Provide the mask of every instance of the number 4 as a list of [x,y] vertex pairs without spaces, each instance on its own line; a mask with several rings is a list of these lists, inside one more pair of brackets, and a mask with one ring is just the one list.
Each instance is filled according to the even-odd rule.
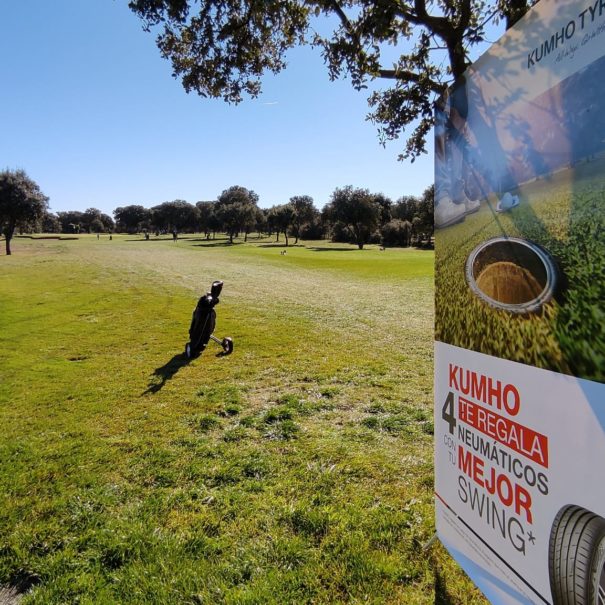
[[454,435],[455,428],[457,423],[455,415],[455,411],[454,404],[455,400],[454,393],[450,392],[447,397],[445,401],[444,405],[442,409],[442,419],[448,423],[449,427],[449,433]]

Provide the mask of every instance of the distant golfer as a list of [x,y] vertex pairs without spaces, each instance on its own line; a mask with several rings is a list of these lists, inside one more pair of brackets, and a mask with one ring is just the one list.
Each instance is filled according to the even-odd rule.
[[175,242],[177,241],[178,235],[177,231],[175,228],[172,232],[173,240]]

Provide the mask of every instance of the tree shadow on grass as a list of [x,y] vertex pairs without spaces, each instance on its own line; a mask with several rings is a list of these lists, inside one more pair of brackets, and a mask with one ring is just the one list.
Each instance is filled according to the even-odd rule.
[[356,246],[357,247],[319,247],[308,247],[307,249],[311,251],[318,252],[334,252],[353,251],[357,251],[360,249]]
[[172,359],[162,366],[155,369],[152,375],[149,386],[141,395],[154,394],[160,391],[169,380],[183,367],[189,364],[190,360],[184,353],[180,353],[173,356]]
[[257,244],[257,248],[280,248],[284,249],[297,248],[304,248],[304,245],[300,244],[296,244],[290,243],[287,245],[283,242],[276,242],[272,243]]
[[[216,247],[230,247],[240,245],[243,243],[241,242],[235,242],[231,243],[227,240],[221,240],[217,241],[209,240],[211,241],[203,240],[204,243],[192,244],[196,247],[205,247],[209,248]],[[202,240],[197,240],[200,241]]]
[[[140,237],[131,237],[130,239],[126,239],[123,241],[130,242],[160,242],[173,241],[172,236],[165,236],[167,237],[159,236],[152,236],[147,240],[142,236]],[[185,237],[180,239],[186,239]]]

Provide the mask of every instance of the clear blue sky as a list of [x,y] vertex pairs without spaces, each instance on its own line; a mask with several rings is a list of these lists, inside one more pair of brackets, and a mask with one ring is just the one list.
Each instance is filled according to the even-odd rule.
[[348,81],[330,82],[319,53],[308,48],[292,51],[288,69],[277,77],[267,76],[262,97],[235,106],[185,93],[179,81],[172,77],[170,63],[160,57],[153,34],[143,32],[140,20],[127,8],[127,0],[19,0],[0,3],[0,54],[2,62],[0,169],[23,168],[41,187],[54,211],[95,207],[109,214],[118,206],[137,203],[149,207],[168,200],[213,200],[228,186],[239,184],[258,192],[263,207],[285,202],[293,195],[310,194],[321,208],[335,188],[349,184],[385,194],[395,199],[405,194],[420,194],[433,180],[432,150],[413,164],[396,160],[404,141],[380,147],[373,124],[365,121],[367,111],[366,94],[354,91]]

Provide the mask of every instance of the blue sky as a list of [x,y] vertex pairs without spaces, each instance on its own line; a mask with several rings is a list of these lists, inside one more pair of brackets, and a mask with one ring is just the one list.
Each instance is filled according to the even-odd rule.
[[286,202],[293,195],[310,194],[321,208],[335,188],[351,184],[396,198],[406,194],[420,194],[433,180],[432,150],[413,164],[395,159],[404,141],[380,147],[374,125],[364,120],[367,112],[366,94],[354,91],[348,81],[330,82],[319,53],[308,48],[292,51],[286,72],[265,78],[262,96],[235,106],[185,93],[179,81],[172,77],[170,63],[160,57],[153,35],[143,31],[140,20],[128,9],[126,0],[23,0],[0,4],[0,54],[3,58],[0,103],[3,126],[0,141],[0,168],[24,168],[49,198],[52,211],[96,207],[109,214],[118,206],[137,203],[149,207],[173,199],[212,200],[231,185],[241,185],[258,192],[263,207]]

